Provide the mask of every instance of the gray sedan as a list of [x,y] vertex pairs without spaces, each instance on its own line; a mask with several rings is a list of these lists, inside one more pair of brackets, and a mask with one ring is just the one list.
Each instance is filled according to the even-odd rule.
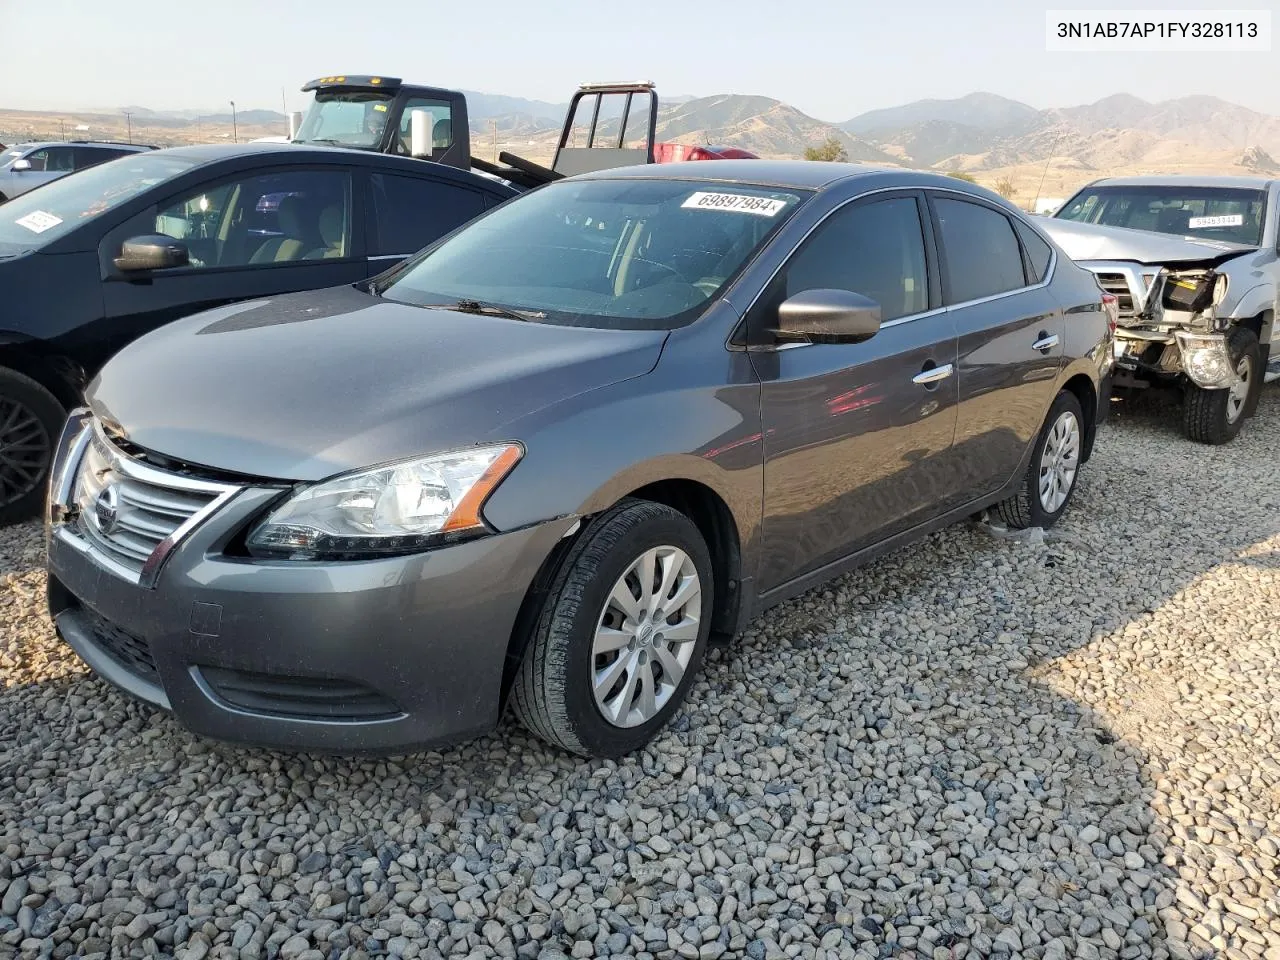
[[221,307],[174,323],[127,346],[97,377],[60,443],[49,507],[49,604],[59,633],[99,675],[211,737],[308,749],[392,750],[459,739],[493,728],[507,706],[540,738],[586,756],[619,756],[651,740],[687,696],[710,639],[728,640],[761,610],[949,523],[989,509],[1011,526],[1052,525],[1066,509],[1106,407],[1115,302],[1015,209],[990,192],[933,174],[806,162],[708,161],[616,170],[564,180],[507,202],[370,283]]

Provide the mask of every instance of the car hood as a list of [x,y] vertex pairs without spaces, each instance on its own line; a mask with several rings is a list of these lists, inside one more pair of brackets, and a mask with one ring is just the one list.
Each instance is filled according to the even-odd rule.
[[656,363],[667,332],[609,330],[556,325],[417,307],[381,299],[350,286],[243,303],[207,311],[168,325],[132,343],[111,360],[86,391],[90,406],[108,427],[138,446],[194,465],[281,480],[316,480],[356,468],[509,437],[501,430],[515,418],[579,394],[647,373]]
[[1212,240],[1187,239],[1146,231],[1049,218],[1040,222],[1041,226],[1071,259],[1078,262],[1095,261],[1130,261],[1145,264],[1161,265],[1179,263],[1219,263],[1258,249],[1252,246]]

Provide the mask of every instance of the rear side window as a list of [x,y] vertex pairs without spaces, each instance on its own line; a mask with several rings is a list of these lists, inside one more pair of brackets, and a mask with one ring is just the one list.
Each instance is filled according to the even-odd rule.
[[374,220],[372,255],[410,255],[483,212],[485,208],[485,197],[480,192],[434,179],[376,173],[371,176]]
[[1020,222],[1016,222],[1016,227],[1031,265],[1031,282],[1036,283],[1042,282],[1047,274],[1052,252],[1050,245],[1030,228]]
[[951,303],[959,303],[996,295],[1025,287],[1026,281],[1020,246],[1009,218],[993,209],[970,202],[945,198],[935,198],[934,203],[940,225],[949,290],[947,299]]
[[110,148],[86,146],[75,148],[75,170],[81,170],[124,155],[127,151]]

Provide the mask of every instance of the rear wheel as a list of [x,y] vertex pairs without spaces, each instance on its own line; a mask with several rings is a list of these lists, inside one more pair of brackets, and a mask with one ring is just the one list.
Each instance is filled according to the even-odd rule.
[[1262,351],[1256,335],[1251,329],[1237,326],[1227,336],[1227,346],[1234,373],[1233,385],[1225,389],[1208,390],[1192,385],[1187,388],[1184,409],[1184,433],[1193,441],[1214,445],[1225,444],[1238,435],[1246,418],[1255,407],[1263,379]]
[[1084,420],[1081,406],[1076,396],[1068,390],[1062,390],[1056,397],[1036,442],[1032,458],[1017,494],[994,506],[994,513],[1012,529],[1024,529],[1034,526],[1045,528],[1052,526],[1065,511],[1075,488],[1084,440]]
[[512,690],[512,705],[519,720],[533,733],[552,745],[589,757],[616,757],[631,752],[652,739],[682,703],[702,661],[712,612],[712,572],[709,552],[699,530],[686,516],[665,505],[642,501],[624,501],[597,519],[572,549],[546,597]]
[[0,526],[31,518],[38,514],[45,496],[54,444],[66,418],[66,411],[56,398],[38,382],[13,370],[0,368]]

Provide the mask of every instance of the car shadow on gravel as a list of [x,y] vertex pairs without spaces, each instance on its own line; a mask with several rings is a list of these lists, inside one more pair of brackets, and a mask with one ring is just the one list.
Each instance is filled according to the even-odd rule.
[[[25,547],[6,540],[0,559],[22,590],[4,592],[0,616],[27,651],[0,678],[0,951],[47,937],[58,954],[169,952],[188,943],[275,944],[300,934],[326,957],[356,946],[383,955],[397,937],[433,942],[440,951],[509,953],[506,943],[613,954],[778,957],[791,943],[859,957],[942,958],[989,956],[1072,958],[1255,956],[1280,945],[1280,916],[1263,902],[1277,864],[1265,845],[1280,829],[1266,793],[1280,787],[1264,765],[1250,777],[1213,766],[1264,730],[1269,677],[1253,670],[1268,648],[1245,653],[1259,609],[1231,607],[1233,580],[1254,576],[1258,603],[1276,604],[1277,501],[1270,469],[1280,437],[1280,396],[1272,389],[1236,444],[1207,449],[1172,436],[1158,416],[1110,418],[1066,519],[1045,537],[998,538],[976,525],[955,526],[767,613],[727,650],[713,652],[688,705],[648,749],[618,762],[588,762],[549,750],[511,723],[473,743],[405,758],[351,759],[244,749],[202,740],[95,679],[53,639]],[[1203,677],[1235,669],[1246,706],[1263,697],[1251,720],[1222,721],[1222,704],[1205,693]]]

